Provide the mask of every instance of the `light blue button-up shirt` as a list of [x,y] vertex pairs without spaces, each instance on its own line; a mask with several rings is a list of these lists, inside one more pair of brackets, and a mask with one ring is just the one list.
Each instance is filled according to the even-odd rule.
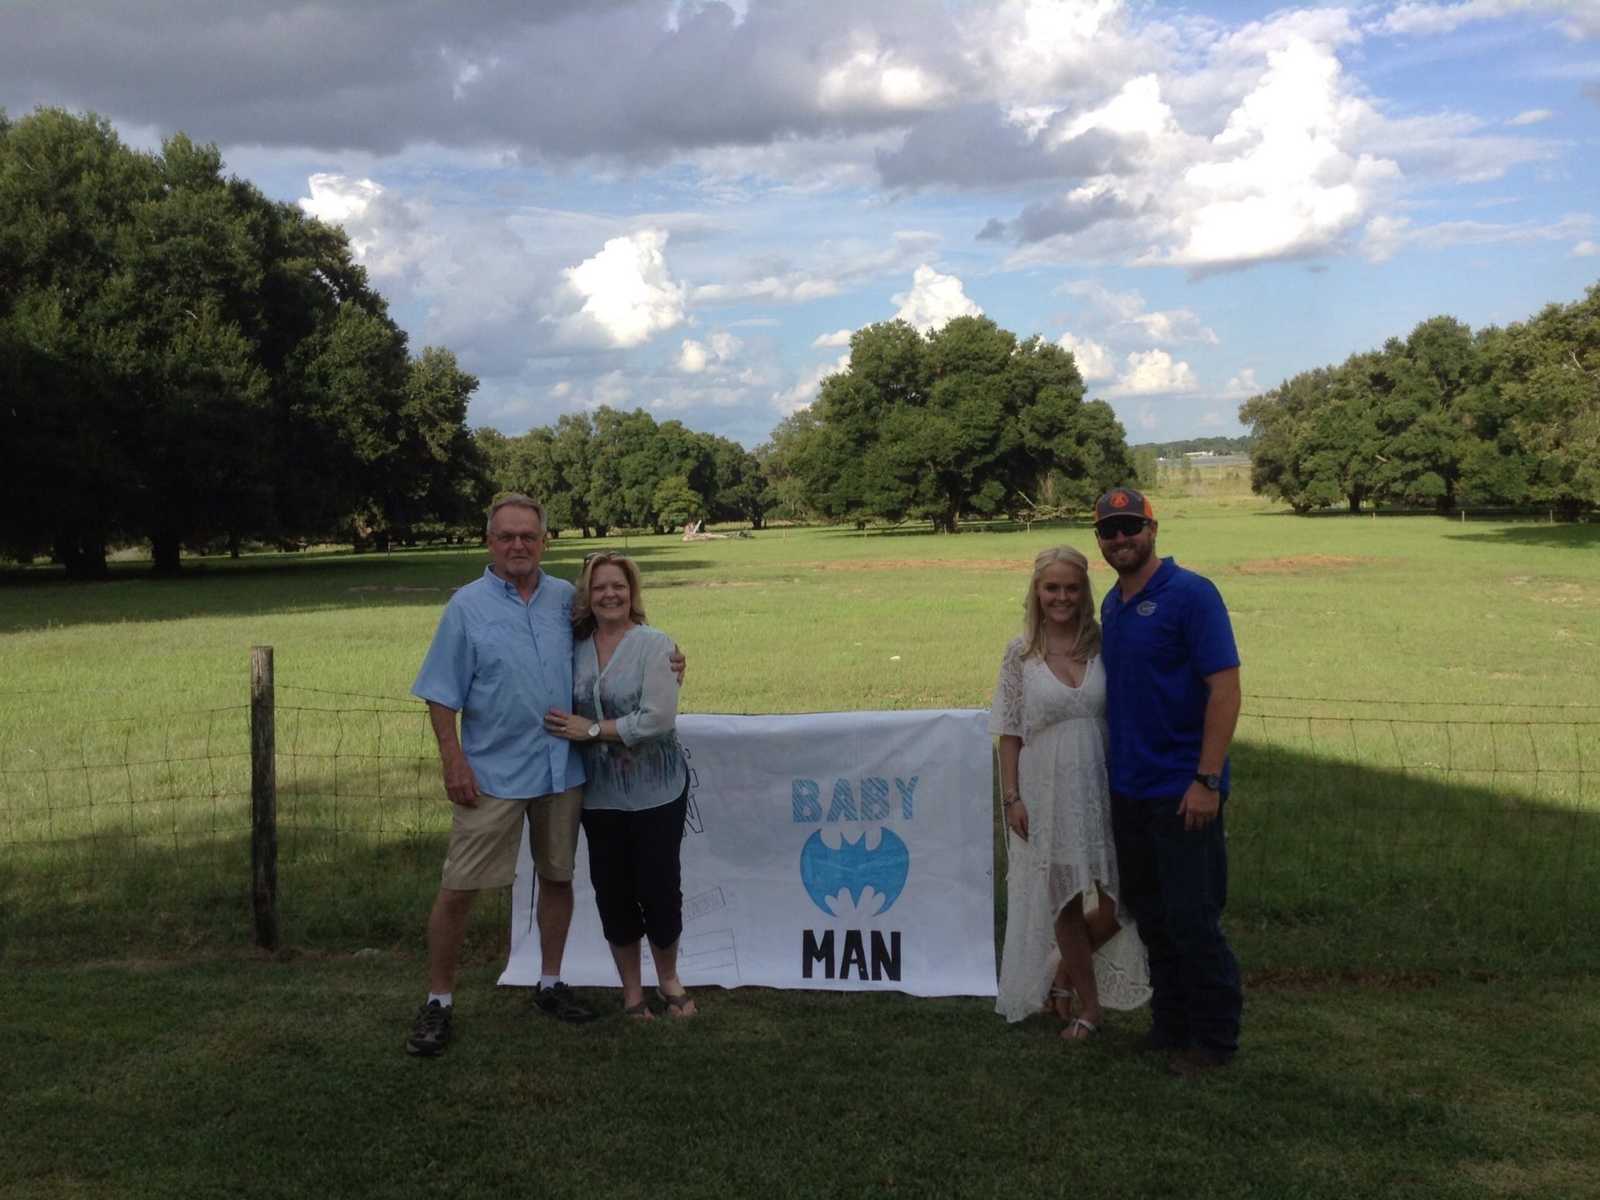
[[540,571],[538,586],[526,604],[514,584],[496,576],[491,568],[479,579],[459,589],[447,605],[412,690],[413,695],[461,712],[461,742],[481,792],[511,800],[548,795],[585,783],[583,763],[567,741],[547,734],[542,719],[549,708],[571,709],[573,697],[571,611],[575,591],[571,584]]

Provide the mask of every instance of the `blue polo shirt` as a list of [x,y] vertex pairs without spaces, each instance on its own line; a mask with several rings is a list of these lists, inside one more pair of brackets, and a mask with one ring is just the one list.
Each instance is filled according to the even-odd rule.
[[[1107,679],[1108,763],[1111,790],[1117,793],[1144,798],[1182,796],[1198,771],[1207,699],[1206,676],[1241,665],[1227,611],[1218,589],[1205,577],[1180,567],[1169,556],[1137,595],[1124,602],[1117,586],[1110,587],[1102,601],[1103,659]],[[1225,760],[1222,772],[1222,790],[1229,790],[1229,767]]]
[[461,742],[480,790],[498,798],[521,799],[556,793],[586,781],[581,761],[567,740],[552,737],[544,731],[543,717],[551,706],[571,711],[573,698],[571,611],[575,591],[571,584],[540,571],[538,586],[526,604],[514,584],[495,575],[490,567],[483,577],[460,588],[448,602],[411,694],[461,712]]

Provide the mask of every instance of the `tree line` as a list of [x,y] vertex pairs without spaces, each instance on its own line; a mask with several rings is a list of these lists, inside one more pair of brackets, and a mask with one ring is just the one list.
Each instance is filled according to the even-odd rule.
[[15,121],[0,113],[0,558],[28,561],[47,553],[79,579],[105,575],[109,548],[148,541],[157,572],[177,572],[183,550],[327,540],[377,546],[472,530],[495,491],[520,490],[546,499],[550,528],[601,537],[618,528],[670,529],[692,520],[739,521],[759,528],[770,518],[855,522],[922,519],[953,533],[964,515],[1051,516],[1085,507],[1100,490],[1135,477],[1122,429],[1105,403],[1089,400],[1070,352],[1035,337],[1023,341],[986,318],[960,318],[926,335],[899,320],[866,327],[853,336],[848,368],[823,381],[817,402],[784,421],[757,451],[640,410],[577,412],[517,437],[466,425],[477,382],[444,347],[413,353],[341,232],[225,173],[218,149],[175,134],[155,153],[128,148],[104,118],[44,107]]
[[1255,491],[1287,501],[1297,512],[1342,505],[1353,513],[1365,505],[1394,505],[1451,511],[1464,507],[1547,507],[1570,519],[1600,505],[1600,284],[1577,303],[1550,305],[1525,322],[1475,331],[1447,315],[1421,322],[1405,339],[1391,338],[1380,349],[1352,355],[1344,363],[1303,372],[1241,406],[1240,421],[1252,429],[1252,484]]
[[759,458],[731,439],[691,430],[675,419],[659,423],[644,408],[626,412],[603,406],[594,412],[564,413],[556,423],[513,438],[486,427],[474,434],[496,491],[516,491],[541,498],[549,531],[577,530],[585,536],[603,537],[614,528],[651,528],[660,534],[694,520],[747,522],[761,529],[770,506]]
[[1022,340],[985,317],[960,317],[925,335],[900,319],[868,326],[853,334],[848,368],[823,380],[816,403],[784,420],[758,454],[772,506],[798,517],[837,521],[929,519],[935,529],[955,533],[963,516],[1051,516],[1087,508],[1102,489],[1132,480],[1134,471],[1122,427],[1106,402],[1084,400],[1084,385],[1071,353],[1036,336]]
[[218,150],[177,134],[155,154],[132,150],[102,118],[44,108],[13,122],[0,112],[0,466],[6,493],[0,512],[0,552],[23,561],[48,552],[76,578],[105,574],[108,545],[148,540],[158,572],[176,571],[182,547],[257,538],[285,540],[335,533],[381,540],[428,520],[454,521],[481,507],[486,468],[464,419],[476,382],[445,349],[428,348],[416,356],[353,256],[344,234],[224,173]]
[[572,413],[517,438],[482,429],[476,434],[496,487],[546,497],[549,527],[603,537],[609,529],[650,527],[661,533],[692,520],[747,522],[759,530],[768,518],[830,522],[929,520],[935,529],[955,532],[963,516],[1050,515],[1086,508],[1100,491],[1134,477],[1122,428],[1104,402],[1085,402],[1083,383],[1070,353],[1036,337],[1023,341],[986,318],[962,317],[927,335],[900,320],[871,325],[853,334],[848,368],[823,380],[817,402],[780,423],[770,440],[752,452],[725,438],[693,431],[674,420],[658,424],[646,410]]

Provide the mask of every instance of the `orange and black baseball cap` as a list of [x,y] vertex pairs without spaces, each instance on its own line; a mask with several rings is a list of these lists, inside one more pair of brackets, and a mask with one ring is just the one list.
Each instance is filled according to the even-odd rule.
[[1109,490],[1098,498],[1094,507],[1094,520],[1096,524],[1107,518],[1119,516],[1133,516],[1153,520],[1156,515],[1148,499],[1138,491],[1124,486]]

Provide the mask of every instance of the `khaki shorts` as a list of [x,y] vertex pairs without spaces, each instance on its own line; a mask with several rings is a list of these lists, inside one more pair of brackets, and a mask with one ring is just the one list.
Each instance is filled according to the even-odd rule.
[[533,858],[538,876],[553,883],[570,882],[573,877],[582,795],[581,787],[555,794],[523,800],[504,799],[480,793],[476,807],[453,805],[452,828],[442,875],[442,886],[451,890],[472,891],[512,885],[526,817],[532,833]]

